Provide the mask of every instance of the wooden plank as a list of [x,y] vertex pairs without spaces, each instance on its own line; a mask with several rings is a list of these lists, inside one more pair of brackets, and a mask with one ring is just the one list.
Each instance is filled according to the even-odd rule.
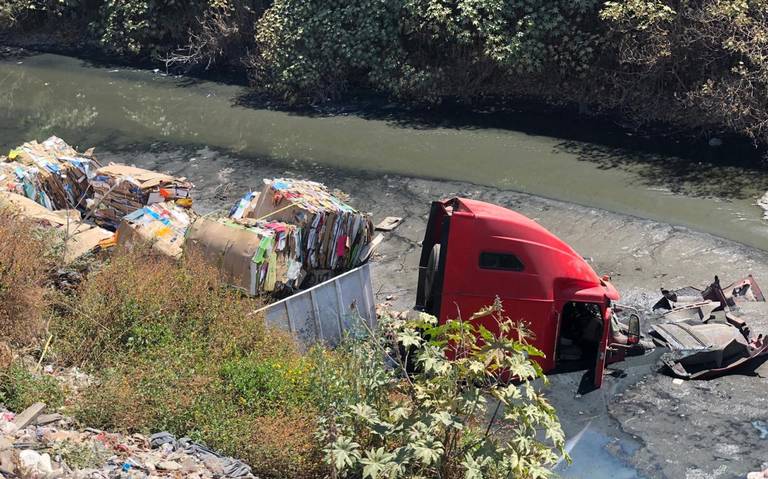
[[46,407],[45,403],[37,402],[30,406],[21,413],[15,416],[14,423],[19,429],[22,429],[33,423]]
[[375,230],[387,231],[391,231],[398,227],[403,221],[403,218],[399,217],[385,217],[380,223],[375,226]]

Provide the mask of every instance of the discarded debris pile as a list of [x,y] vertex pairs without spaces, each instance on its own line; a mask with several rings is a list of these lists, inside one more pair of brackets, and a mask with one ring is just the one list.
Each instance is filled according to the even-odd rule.
[[3,190],[25,196],[51,210],[73,208],[83,210],[90,195],[89,180],[100,165],[92,158],[92,149],[83,154],[79,153],[60,138],[53,136],[41,143],[34,141],[26,143],[10,151],[7,157],[0,157],[0,184]]
[[188,438],[177,439],[168,433],[159,433],[148,437],[138,434],[129,436],[88,429],[79,431],[72,428],[73,421],[58,414],[41,414],[46,406],[41,402],[16,415],[0,407],[0,476],[37,478],[56,477],[80,478],[135,477],[236,478],[253,478],[250,467],[238,460],[223,456]]
[[[24,215],[32,217],[60,230],[65,226],[66,245],[76,257],[98,245],[108,247],[118,243],[130,246],[140,240],[150,240],[155,249],[173,258],[180,258],[186,245],[189,228],[196,224],[188,242],[219,267],[230,281],[250,294],[265,292],[281,294],[312,286],[356,267],[367,261],[382,238],[372,239],[374,228],[370,217],[350,206],[320,183],[289,179],[264,180],[264,189],[259,193],[248,193],[231,211],[228,219],[201,220],[197,223],[190,195],[193,185],[185,179],[123,164],[98,165],[89,152],[81,155],[59,138],[52,137],[42,143],[31,142],[13,150],[0,161],[0,190],[22,195],[46,208],[45,212],[20,202]],[[400,218],[390,218],[382,228],[388,230],[398,226]],[[118,233],[111,237],[102,227]],[[89,220],[102,228],[88,227]],[[82,211],[82,216],[66,210]]]
[[66,210],[52,211],[26,197],[12,193],[0,191],[0,207],[6,207],[18,213],[22,217],[34,222],[44,229],[54,232],[53,239],[56,245],[61,246],[65,263],[69,263],[89,252],[96,250],[101,242],[111,238],[112,233],[99,227],[90,225],[82,221],[79,212],[75,210]]
[[299,242],[296,249],[296,259],[301,262],[308,278],[307,284],[315,284],[336,274],[353,268],[365,262],[370,254],[370,246],[374,228],[369,216],[360,212],[329,192],[326,186],[315,182],[281,178],[283,179],[264,180],[265,186],[261,193],[248,193],[231,209],[230,218],[242,224],[249,225],[259,221],[268,220],[296,226]]
[[674,290],[661,289],[662,298],[654,304],[653,309],[677,310],[683,307],[689,307],[693,305],[707,304],[707,308],[714,302],[720,302],[718,306],[710,312],[720,310],[726,307],[735,307],[739,301],[759,301],[764,302],[765,298],[760,288],[751,274],[745,278],[734,282],[725,287],[721,287],[719,277],[715,276],[713,283],[703,290],[693,286],[689,286]]
[[243,225],[227,219],[216,219],[200,218],[190,227],[184,246],[190,251],[195,251],[220,269],[226,281],[253,296],[261,292],[289,292],[300,287],[306,273],[301,266],[301,228],[280,222],[253,221],[251,225]]
[[143,207],[125,216],[117,231],[117,243],[128,247],[138,241],[150,241],[155,249],[164,254],[177,259],[182,256],[184,240],[187,230],[195,218],[195,213],[191,210],[180,206],[172,202],[162,202]]
[[674,376],[687,379],[707,379],[735,369],[768,353],[768,343],[763,333],[753,333],[748,326],[749,318],[740,312],[738,304],[747,301],[766,301],[754,278],[750,276],[722,288],[717,276],[712,284],[702,290],[691,286],[672,291],[662,289],[662,298],[653,306],[654,310],[666,309],[659,317],[657,323],[651,326],[651,336],[657,344],[668,347],[672,352],[661,358],[669,371]]
[[93,217],[98,225],[114,230],[118,228],[121,221],[124,217],[145,206],[167,201],[181,199],[185,206],[191,206],[190,191],[194,186],[184,178],[178,178],[168,175],[152,171],[120,164],[111,164],[98,169],[91,181],[94,193],[93,199],[89,201],[88,209],[93,211]]
[[764,220],[768,220],[768,192],[766,192],[759,200],[758,198],[757,205],[760,207],[764,210],[764,214],[763,218]]

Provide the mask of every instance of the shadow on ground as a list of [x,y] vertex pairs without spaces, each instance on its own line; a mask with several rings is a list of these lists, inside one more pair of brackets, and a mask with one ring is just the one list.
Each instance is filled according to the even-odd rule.
[[315,117],[352,116],[369,120],[383,121],[394,127],[420,130],[447,129],[468,131],[494,129],[516,132],[534,136],[545,136],[563,140],[555,146],[555,151],[576,156],[579,160],[594,163],[601,169],[630,169],[646,186],[668,188],[671,192],[700,197],[717,197],[725,199],[743,199],[754,196],[753,191],[768,191],[768,168],[766,152],[746,138],[719,136],[722,146],[714,147],[708,145],[709,138],[700,131],[670,132],[668,126],[645,126],[643,135],[622,126],[614,118],[579,115],[575,107],[554,108],[546,105],[528,102],[515,102],[515,108],[498,108],[493,106],[473,108],[458,104],[448,104],[430,108],[407,108],[375,98],[356,99],[347,104],[335,104],[318,107],[289,108],[255,93],[247,92],[233,100],[234,106],[258,109],[273,109],[300,116]]

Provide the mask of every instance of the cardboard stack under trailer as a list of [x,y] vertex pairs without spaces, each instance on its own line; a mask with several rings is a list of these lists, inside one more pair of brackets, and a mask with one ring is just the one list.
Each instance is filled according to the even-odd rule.
[[261,193],[248,193],[231,209],[230,216],[234,221],[246,225],[262,222],[275,222],[295,226],[298,241],[296,258],[302,265],[306,278],[302,285],[308,287],[363,264],[370,255],[372,236],[374,229],[370,216],[357,210],[332,193],[322,184],[309,181],[280,178],[264,181],[265,185]]

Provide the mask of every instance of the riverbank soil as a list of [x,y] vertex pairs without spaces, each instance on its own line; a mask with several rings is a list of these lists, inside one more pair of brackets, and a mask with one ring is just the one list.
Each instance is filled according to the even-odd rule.
[[[230,156],[209,149],[185,150],[154,146],[152,151],[98,151],[101,162],[118,161],[187,177],[196,184],[195,206],[201,213],[228,209],[245,191],[261,188],[262,178],[281,176],[306,177],[349,193],[349,203],[373,214],[376,220],[389,216],[403,216],[404,222],[386,236],[376,256],[374,288],[378,302],[387,303],[394,309],[408,309],[414,304],[419,254],[431,200],[461,195],[498,204],[528,215],[573,246],[581,254],[589,258],[598,274],[609,274],[622,295],[622,302],[646,310],[659,298],[659,287],[704,286],[717,274],[726,284],[749,273],[768,286],[768,253],[688,229],[513,192],[458,182],[435,181],[394,176],[365,176],[312,164],[281,164]],[[552,376],[549,395],[563,421],[574,463],[557,466],[563,477],[585,477],[721,479],[743,477],[750,471],[758,470],[768,458],[768,440],[760,439],[759,421],[768,421],[768,379],[746,375],[732,375],[708,381],[690,381],[677,384],[669,377],[657,373],[657,361],[662,350],[613,365],[603,388],[583,395],[577,394],[582,373]],[[768,321],[752,322],[752,330],[768,332]],[[749,306],[766,315],[768,308],[757,304]]]

